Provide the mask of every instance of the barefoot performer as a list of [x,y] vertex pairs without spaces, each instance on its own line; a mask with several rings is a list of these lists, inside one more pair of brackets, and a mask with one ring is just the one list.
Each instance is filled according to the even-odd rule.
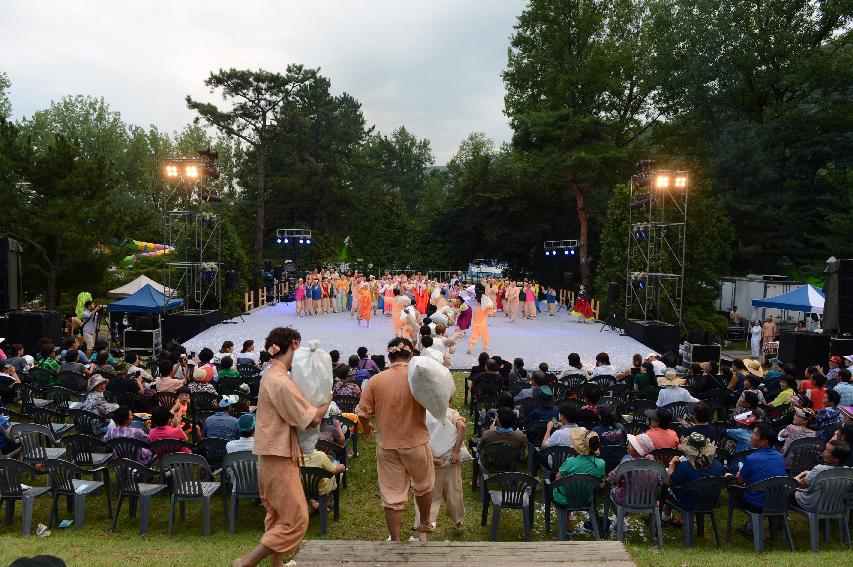
[[413,350],[412,342],[396,336],[388,345],[389,368],[377,374],[367,381],[355,411],[366,435],[370,435],[372,431],[369,418],[375,415],[378,429],[376,453],[376,462],[379,488],[391,541],[399,541],[404,507],[408,499],[409,486],[413,488],[421,522],[417,528],[423,541],[433,528],[426,524],[429,520],[434,480],[434,467],[426,420],[426,410],[412,395],[407,378],[408,366]]
[[360,326],[362,320],[367,320],[367,327],[369,327],[371,318],[373,311],[373,301],[372,294],[369,285],[366,281],[362,286],[358,298],[358,325]]
[[258,546],[246,556],[232,561],[232,567],[248,567],[257,565],[267,556],[272,555],[272,567],[283,567],[282,555],[296,551],[307,530],[309,519],[307,505],[302,486],[299,469],[301,453],[296,436],[296,428],[305,429],[321,422],[329,406],[329,402],[317,408],[310,404],[290,379],[289,372],[295,350],[299,347],[301,336],[295,329],[278,327],[272,330],[266,339],[265,348],[272,358],[270,366],[265,372],[259,391],[255,437],[253,452],[258,456],[258,483],[261,500],[266,510],[265,531]]

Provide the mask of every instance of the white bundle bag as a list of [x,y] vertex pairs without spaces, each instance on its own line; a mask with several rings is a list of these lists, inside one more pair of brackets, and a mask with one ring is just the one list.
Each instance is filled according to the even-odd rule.
[[430,316],[430,320],[435,324],[440,324],[448,326],[449,320],[444,314],[439,312],[435,312]]
[[435,359],[427,356],[417,356],[410,359],[408,370],[408,381],[413,397],[433,416],[443,419],[446,414],[450,399],[455,390],[455,385],[450,371]]
[[441,292],[440,288],[435,288],[431,294],[431,300],[436,300],[440,298],[441,296]]
[[419,327],[417,319],[417,311],[414,306],[409,305],[402,310],[400,314],[400,321],[404,323],[408,323],[411,327],[416,329]]
[[[291,369],[291,379],[303,395],[312,405],[319,406],[327,402],[331,395],[333,383],[332,364],[330,355],[319,348],[320,341],[310,341],[308,347],[300,347],[294,354]],[[320,432],[319,425],[302,431],[297,428],[297,437],[299,445],[303,453],[313,451],[319,438]]]
[[481,306],[483,310],[495,309],[495,302],[485,294],[481,298]]

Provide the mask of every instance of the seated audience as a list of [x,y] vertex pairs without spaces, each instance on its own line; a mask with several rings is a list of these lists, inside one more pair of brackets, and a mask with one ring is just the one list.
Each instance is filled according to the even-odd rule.
[[679,438],[677,432],[670,428],[673,420],[672,413],[668,410],[660,408],[655,410],[649,409],[644,411],[644,415],[650,420],[650,427],[645,433],[652,441],[653,445],[653,449],[660,449],[664,448],[675,449],[679,446]]
[[782,455],[787,456],[791,444],[798,439],[809,437],[815,437],[816,433],[813,428],[815,416],[811,410],[804,408],[794,408],[793,424],[789,425],[779,432],[778,438],[785,441],[782,450]]
[[171,359],[163,362],[158,365],[159,375],[155,382],[156,392],[175,392],[186,384],[186,379],[179,379],[174,376],[181,367],[172,363]]
[[641,364],[641,372],[635,375],[633,381],[634,390],[639,392],[648,388],[652,388],[656,386],[654,365],[647,361]]
[[719,442],[719,434],[717,429],[711,422],[712,410],[708,405],[701,401],[693,406],[691,410],[692,424],[686,431],[685,435],[689,435],[693,433],[699,433],[713,443]]
[[514,401],[517,403],[525,399],[533,397],[536,390],[539,388],[548,384],[548,380],[546,375],[540,371],[535,371],[528,374],[530,378],[530,387],[522,390],[514,397]]
[[[303,466],[308,467],[319,468],[332,473],[342,473],[346,470],[343,464],[331,461],[326,453],[316,450],[303,452]],[[324,495],[329,494],[337,488],[337,481],[335,475],[334,477],[321,479],[318,484],[318,495]],[[309,503],[314,510],[319,510],[319,500],[310,499]]]
[[239,439],[240,435],[237,418],[229,414],[234,403],[230,397],[223,396],[218,404],[218,411],[204,420],[202,431],[204,438],[217,438],[233,440]]
[[[736,480],[739,484],[748,486],[775,476],[786,476],[784,457],[777,451],[772,446],[776,437],[775,431],[769,423],[763,422],[755,426],[751,436],[751,445],[756,450],[744,458],[741,469],[737,472]],[[746,493],[738,491],[733,493],[736,502],[743,508],[753,512],[761,512],[766,498],[764,491]]]
[[595,364],[595,368],[592,373],[592,377],[595,377],[604,375],[615,376],[616,372],[615,368],[610,363],[609,354],[605,352],[601,352],[596,355]]
[[497,416],[491,427],[483,432],[478,441],[477,446],[481,463],[489,470],[490,464],[483,454],[483,450],[490,445],[506,445],[518,450],[520,454],[527,445],[527,440],[525,436],[521,431],[517,429],[518,424],[516,415],[514,411],[505,407],[500,407],[497,412]]
[[687,510],[695,509],[697,493],[683,490],[685,486],[693,482],[704,478],[724,476],[725,470],[721,463],[715,459],[717,446],[701,433],[695,432],[684,437],[679,447],[683,457],[674,457],[669,464],[667,471],[673,495],[680,506]]
[[853,406],[853,383],[851,383],[851,372],[847,367],[839,370],[837,377],[839,382],[834,386],[833,390],[839,393],[840,397],[840,401],[838,405],[842,407]]
[[571,447],[571,430],[577,427],[578,416],[578,412],[574,405],[564,403],[559,406],[560,417],[558,422],[549,421],[546,427],[545,433],[541,445],[542,448],[557,446],[562,446]]
[[682,402],[695,403],[699,401],[690,394],[688,390],[681,386],[686,382],[683,378],[678,377],[674,370],[667,370],[665,375],[657,378],[657,385],[663,388],[659,393],[656,403],[659,408],[675,402]]
[[104,417],[108,417],[110,413],[116,409],[117,405],[106,402],[104,395],[108,383],[107,379],[98,374],[96,374],[90,377],[88,385],[88,393],[83,404],[82,409]]
[[[115,426],[108,428],[104,437],[105,442],[117,438],[131,438],[146,442],[150,442],[150,438],[141,428],[133,426],[134,416],[129,406],[120,406],[112,413],[111,417]],[[149,449],[138,449],[135,460],[142,464],[147,464],[151,461],[153,454]]]
[[[180,427],[180,422],[178,418],[175,418],[169,408],[162,406],[157,406],[152,411],[151,419],[152,427],[149,432],[149,438],[152,443],[156,441],[168,439],[182,441],[188,441],[187,435]],[[183,448],[181,452],[192,452],[187,448]]]
[[602,446],[613,446],[624,447],[627,442],[627,431],[624,425],[617,422],[617,417],[612,407],[604,405],[598,407],[598,413],[600,424],[592,429],[600,437]]
[[811,376],[812,385],[814,386],[806,390],[805,394],[811,405],[811,409],[816,412],[824,408],[826,378],[823,374],[817,373]]
[[255,422],[256,424],[255,416],[249,412],[240,416],[238,420],[238,428],[240,436],[238,439],[229,441],[226,445],[226,449],[227,453],[231,453],[243,451],[252,451],[254,444]]
[[825,395],[824,408],[816,412],[815,419],[815,428],[818,437],[825,440],[829,440],[833,437],[838,426],[842,424],[844,420],[843,415],[839,407],[840,399],[840,395],[837,391],[831,390],[826,390]]
[[767,404],[773,407],[779,407],[785,405],[790,404],[793,397],[796,393],[797,385],[795,377],[790,374],[784,374],[779,378],[780,390],[774,399]]
[[821,456],[822,462],[808,471],[803,471],[795,477],[801,487],[794,494],[797,505],[801,508],[808,511],[816,511],[821,494],[819,492],[810,490],[816,477],[820,472],[842,467],[850,460],[851,454],[850,446],[845,441],[829,440]]
[[559,411],[555,406],[553,392],[548,385],[537,388],[532,398],[535,403],[535,407],[524,416],[524,424],[531,424],[540,421],[547,421],[559,419]]

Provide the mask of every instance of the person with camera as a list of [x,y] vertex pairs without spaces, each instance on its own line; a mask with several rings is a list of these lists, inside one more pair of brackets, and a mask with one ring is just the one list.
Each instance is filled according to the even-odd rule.
[[91,353],[94,347],[97,334],[100,305],[91,300],[87,300],[84,305],[84,310],[82,314],[82,333],[87,349],[87,353]]

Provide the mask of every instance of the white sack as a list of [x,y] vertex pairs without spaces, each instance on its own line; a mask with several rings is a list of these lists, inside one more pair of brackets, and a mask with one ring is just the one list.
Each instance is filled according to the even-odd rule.
[[[311,341],[308,347],[300,347],[294,354],[291,369],[291,379],[303,395],[312,405],[319,406],[327,402],[331,395],[333,382],[332,365],[330,355],[319,348],[320,341]],[[309,428],[304,431],[297,429],[297,437],[301,450],[305,452],[313,450],[320,435],[319,426]]]
[[434,312],[430,317],[430,321],[431,320],[436,324],[440,324],[448,326],[449,322],[447,317],[443,314],[438,312]]
[[408,368],[408,382],[414,398],[431,414],[443,418],[446,414],[450,399],[455,390],[455,385],[450,371],[439,362],[431,357],[417,356],[410,360]]
[[495,302],[485,294],[481,298],[481,305],[483,310],[495,309]]

